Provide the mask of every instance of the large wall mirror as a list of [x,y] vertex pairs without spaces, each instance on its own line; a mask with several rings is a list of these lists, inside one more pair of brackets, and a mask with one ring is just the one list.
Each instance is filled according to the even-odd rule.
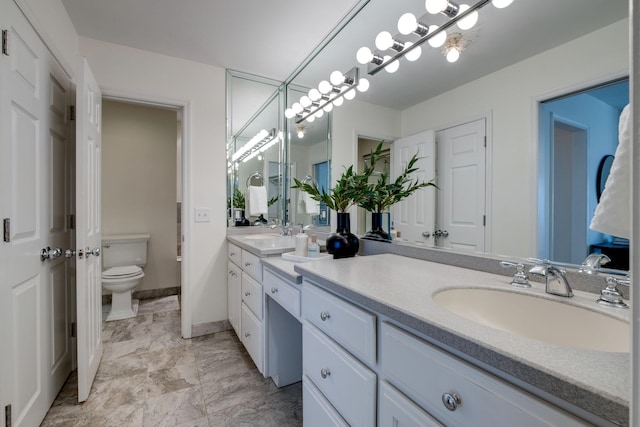
[[[363,151],[358,141],[387,141],[390,145],[392,171],[394,146],[405,138],[432,131],[436,149],[436,174],[440,183],[450,183],[456,180],[483,185],[472,189],[441,186],[433,206],[435,223],[424,225],[425,234],[403,235],[411,243],[519,257],[547,255],[554,239],[553,232],[541,237],[540,212],[551,191],[539,165],[548,163],[547,153],[539,145],[548,139],[542,137],[543,102],[608,82],[623,80],[628,76],[628,3],[624,0],[601,1],[597,0],[515,0],[508,8],[498,9],[490,3],[480,10],[478,23],[470,30],[450,29],[449,33],[461,33],[465,46],[457,62],[448,63],[443,49],[423,44],[421,57],[412,63],[402,58],[395,74],[382,71],[369,76],[369,66],[357,64],[356,53],[363,45],[375,50],[375,38],[384,29],[401,41],[416,40],[414,35],[401,36],[397,28],[398,18],[409,11],[427,25],[442,25],[446,17],[427,14],[424,1],[414,0],[385,1],[371,0],[295,78],[294,83],[301,87],[314,88],[335,70],[346,72],[356,65],[370,83],[369,90],[333,109],[331,124],[332,154],[332,177],[339,176],[345,166],[362,164]],[[462,229],[473,226],[481,231],[479,246],[468,248],[451,240],[433,239],[433,232],[453,222]],[[612,154],[609,144],[604,153],[587,155],[589,165],[581,169],[590,201],[598,163],[603,154]],[[440,164],[447,151],[483,151],[471,164]],[[476,143],[462,142],[463,126],[475,123]],[[352,215],[352,228],[362,230],[363,215]],[[588,244],[579,255],[558,261],[577,262],[589,250]],[[585,142],[591,145],[599,144],[601,138],[593,133]],[[564,120],[580,128],[590,128],[592,124]],[[589,200],[583,209],[592,211],[594,206]],[[618,107],[617,102],[611,104],[611,115]],[[615,141],[618,135],[609,135],[606,139]],[[604,96],[595,101],[608,103]],[[287,107],[296,100],[287,99]]]

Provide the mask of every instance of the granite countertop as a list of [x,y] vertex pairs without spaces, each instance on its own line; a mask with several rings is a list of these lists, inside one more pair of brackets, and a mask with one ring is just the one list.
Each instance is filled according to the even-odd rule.
[[[511,287],[509,277],[389,254],[381,254],[336,260],[330,259],[293,266],[293,270],[326,289],[371,309],[434,340],[444,348],[480,367],[500,376],[557,405],[562,406],[579,415],[582,410],[619,425],[627,426],[631,385],[629,353],[613,353],[565,347],[523,337],[479,324],[452,313],[436,304],[432,298],[433,294],[444,289],[456,287],[478,287],[529,293],[542,298],[559,299],[565,303],[579,305],[628,321],[630,310],[619,310],[598,306],[593,294],[577,291],[571,300],[544,293],[544,284],[532,283],[533,288],[522,290]],[[558,398],[570,405],[558,402]]]
[[280,236],[279,234],[267,233],[256,233],[252,234],[245,234],[227,235],[227,240],[232,243],[260,257],[265,257],[279,255],[286,252],[290,252],[295,250],[295,237],[291,236]]

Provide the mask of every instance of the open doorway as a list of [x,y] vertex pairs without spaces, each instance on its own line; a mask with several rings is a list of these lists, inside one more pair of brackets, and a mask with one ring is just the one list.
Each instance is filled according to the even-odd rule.
[[[102,176],[102,205],[103,235],[119,235],[150,234],[147,249],[147,261],[143,269],[144,277],[132,296],[136,299],[146,299],[180,294],[182,253],[181,242],[181,201],[181,145],[181,110],[176,108],[103,98]],[[109,303],[106,297],[104,303]]]
[[538,257],[573,264],[580,264],[589,253],[603,251],[615,247],[617,253],[621,253],[628,267],[628,242],[588,229],[598,202],[599,177],[599,167],[603,159],[608,158],[615,153],[618,142],[618,123],[620,114],[629,101],[629,82],[627,77],[580,90],[541,102],[539,108],[538,217]]

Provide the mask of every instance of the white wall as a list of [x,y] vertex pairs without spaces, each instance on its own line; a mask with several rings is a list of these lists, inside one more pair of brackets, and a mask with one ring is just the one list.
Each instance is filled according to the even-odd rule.
[[[188,113],[183,124],[189,136],[189,146],[186,161],[189,166],[183,173],[191,194],[183,194],[183,203],[189,203],[182,224],[186,234],[184,243],[182,268],[187,273],[189,294],[185,299],[190,300],[193,312],[192,325],[223,320],[227,318],[226,297],[226,171],[225,148],[225,73],[224,69],[86,38],[80,38],[80,53],[85,56],[105,94],[118,94],[132,98],[159,100],[169,104],[181,102],[188,105]],[[193,209],[197,208],[210,208],[210,223],[193,223]]]
[[180,282],[176,281],[178,266],[177,259],[176,170],[176,138],[177,120],[176,111],[135,104],[103,100],[102,171],[102,208],[103,234],[130,234],[147,233],[151,235],[148,245],[147,263],[143,270],[145,274],[138,291],[180,286]]
[[488,220],[492,222],[492,252],[517,256],[530,256],[535,253],[534,240],[536,221],[536,187],[535,176],[537,143],[535,136],[537,127],[536,100],[543,100],[545,95],[566,88],[577,89],[614,75],[620,76],[628,72],[628,19],[619,22],[489,75],[410,108],[402,112],[402,136],[412,135],[428,129],[438,129],[482,115],[490,113],[493,132],[490,136],[493,166],[491,215]]

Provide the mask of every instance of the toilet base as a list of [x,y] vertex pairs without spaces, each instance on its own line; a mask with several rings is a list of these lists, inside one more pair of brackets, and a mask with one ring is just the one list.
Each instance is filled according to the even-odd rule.
[[131,295],[131,291],[127,291],[125,292],[112,294],[112,306],[105,320],[106,321],[110,321],[121,320],[136,317],[139,305],[139,300],[132,300]]

